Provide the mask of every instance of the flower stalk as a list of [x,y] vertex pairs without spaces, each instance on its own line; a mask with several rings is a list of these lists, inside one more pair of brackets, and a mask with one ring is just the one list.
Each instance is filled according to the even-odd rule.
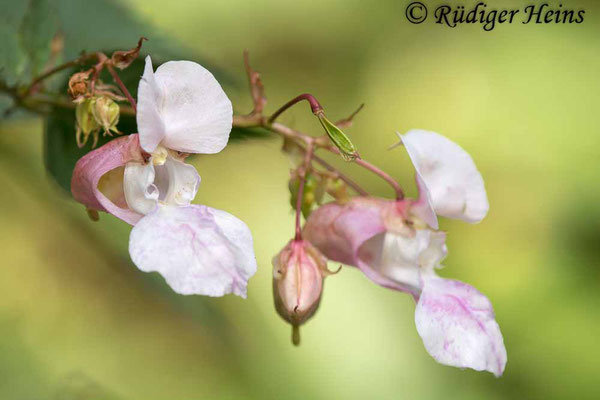
[[304,195],[304,191],[306,184],[307,174],[309,170],[313,154],[314,148],[314,140],[312,139],[307,141],[307,147],[305,151],[303,165],[301,166],[299,187],[298,192],[296,203],[295,230],[295,240],[297,241],[302,240],[302,232],[301,222],[302,206]]

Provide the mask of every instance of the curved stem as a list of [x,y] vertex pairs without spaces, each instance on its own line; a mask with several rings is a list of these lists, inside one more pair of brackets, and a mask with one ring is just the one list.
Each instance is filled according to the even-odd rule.
[[309,102],[311,109],[314,114],[323,110],[320,104],[315,97],[310,94],[306,93],[298,96],[288,102],[281,107],[274,113],[268,118],[267,122],[271,123],[281,114],[289,108],[299,102],[305,100]]
[[136,102],[124,84],[121,80],[116,72],[110,63],[107,63],[106,66],[113,79],[117,84],[131,105],[134,111],[135,113],[137,109],[137,107]]
[[297,195],[296,208],[295,235],[295,240],[297,241],[302,240],[301,227],[301,221],[302,205],[303,199],[306,180],[306,176],[308,172],[313,155],[314,147],[314,140],[308,141],[300,176],[300,182],[298,191]]
[[28,86],[24,93],[24,97],[28,96],[34,90],[35,86],[44,80],[57,73],[65,69],[76,66],[88,61],[97,57],[97,53],[89,53],[81,56],[76,59],[66,62],[51,69],[40,75],[34,79]]
[[[405,197],[402,189],[396,180],[394,179],[388,174],[379,168],[372,164],[358,157],[359,158],[354,159],[355,163],[372,172],[379,176],[383,179],[390,184],[396,193],[396,199],[401,200]],[[334,147],[324,147],[329,151],[336,154],[340,154],[339,150]]]
[[378,175],[392,186],[396,193],[396,199],[401,200],[405,197],[402,189],[396,180],[394,179],[388,174],[382,170],[375,166],[360,158],[355,158],[354,162],[368,170]]

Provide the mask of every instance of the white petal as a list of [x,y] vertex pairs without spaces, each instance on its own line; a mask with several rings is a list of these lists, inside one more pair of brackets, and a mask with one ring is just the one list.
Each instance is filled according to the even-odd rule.
[[432,357],[442,364],[463,368],[471,368],[479,371],[486,370],[497,376],[502,375],[507,360],[507,356],[499,326],[496,322],[492,306],[489,300],[482,294],[474,288],[464,283],[435,277],[425,280],[424,287],[416,307],[415,316],[416,328],[424,343],[426,349]]
[[[404,144],[417,172],[417,181],[423,184],[429,193],[432,205],[436,213],[443,216],[460,219],[473,223],[481,221],[489,211],[489,206],[483,180],[472,159],[460,146],[445,137],[433,132],[418,130],[412,130],[403,135],[398,134]],[[422,192],[422,197],[427,195]]]
[[218,82],[210,72],[198,64],[190,61],[171,61],[159,66],[154,75],[159,91],[159,110],[165,130],[163,145],[168,148],[184,152],[195,153],[216,153],[220,151],[226,146],[232,126],[232,104]]
[[425,183],[417,171],[416,176],[416,182],[418,187],[419,199],[413,203],[411,209],[412,213],[426,223],[433,229],[437,230],[439,227],[438,219],[433,206],[433,202],[431,198],[431,195]]
[[415,294],[420,293],[423,275],[432,273],[433,269],[438,266],[447,253],[444,233],[425,229],[416,231],[413,237],[391,232],[377,235],[365,242],[359,250],[359,258],[363,265],[363,269],[367,268],[371,279],[378,277],[377,282],[385,286],[394,288]]
[[200,177],[195,167],[169,156],[164,164],[155,166],[156,175],[155,182],[160,194],[159,198],[164,204],[171,205],[187,205],[193,200],[197,192],[200,181]]
[[256,273],[256,265],[251,234],[247,226],[240,220],[226,212],[199,205],[179,206],[159,206],[156,211],[142,218],[131,232],[129,247],[131,258],[138,268],[146,272],[156,271],[160,273],[175,292],[182,294],[196,294],[212,296],[222,296],[231,292],[242,297],[246,297],[247,280]]
[[155,171],[152,162],[145,163],[135,162],[128,162],[125,167],[123,182],[125,199],[129,208],[141,214],[147,214],[153,211],[157,207],[159,196],[159,192],[157,188],[153,183],[155,179]]
[[164,100],[163,95],[157,85],[154,74],[150,55],[145,58],[145,66],[144,73],[139,83],[138,92],[136,119],[139,133],[140,144],[143,149],[150,153],[154,151],[159,143],[162,141],[165,135],[165,127],[159,109]]

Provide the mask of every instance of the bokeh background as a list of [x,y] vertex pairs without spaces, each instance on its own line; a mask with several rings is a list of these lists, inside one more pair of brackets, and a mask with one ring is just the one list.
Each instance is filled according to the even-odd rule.
[[[441,274],[471,283],[492,299],[509,355],[504,377],[441,366],[429,358],[414,327],[414,303],[408,296],[377,287],[351,267],[328,279],[320,311],[302,330],[303,344],[297,349],[290,344],[290,327],[278,317],[272,306],[270,258],[292,237],[294,219],[288,204],[287,180],[290,166],[276,137],[235,142],[219,154],[193,159],[203,179],[196,202],[227,210],[247,222],[253,232],[259,271],[250,282],[248,299],[185,297],[172,293],[159,275],[140,273],[129,260],[126,244],[130,227],[105,213],[97,223],[47,176],[42,160],[43,120],[27,114],[3,120],[0,126],[0,399],[585,399],[600,398],[600,115],[600,3],[562,0],[563,7],[586,9],[584,24],[502,25],[487,33],[479,25],[448,28],[431,23],[409,24],[403,13],[408,1],[187,1],[137,0],[110,4],[154,28],[130,37],[117,36],[109,24],[97,30],[93,2],[60,1],[65,18],[89,7],[81,28],[93,45],[128,47],[140,35],[161,35],[187,50],[188,57],[218,67],[237,112],[249,112],[250,103],[242,62],[242,49],[249,49],[253,66],[262,73],[271,111],[300,92],[316,94],[332,119],[343,118],[363,102],[367,105],[348,132],[362,155],[391,173],[414,195],[413,171],[403,149],[385,150],[397,140],[393,132],[417,128],[439,131],[459,143],[472,154],[485,179],[491,206],[489,216],[479,225],[443,220],[451,251]],[[376,195],[392,196],[385,183],[352,165],[330,159]],[[284,123],[316,134],[321,132],[306,106],[301,105],[282,116]],[[490,1],[488,6],[521,8],[536,1]],[[73,55],[82,49],[66,49]]]

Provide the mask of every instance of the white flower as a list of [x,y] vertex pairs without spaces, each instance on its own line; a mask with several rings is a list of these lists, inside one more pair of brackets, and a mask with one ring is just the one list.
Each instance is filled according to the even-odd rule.
[[129,250],[133,261],[143,272],[158,271],[175,291],[182,294],[196,294],[216,296],[232,293],[245,297],[247,281],[257,271],[251,232],[242,221],[223,211],[200,205],[190,204],[197,192],[200,178],[195,168],[184,162],[185,153],[217,153],[226,146],[232,124],[232,109],[230,101],[212,74],[199,65],[189,61],[174,61],[163,64],[153,73],[150,57],[147,57],[144,74],[139,84],[137,118],[139,133],[114,140],[82,157],[77,163],[72,180],[72,191],[75,198],[90,208],[109,212],[135,226],[130,234]]

